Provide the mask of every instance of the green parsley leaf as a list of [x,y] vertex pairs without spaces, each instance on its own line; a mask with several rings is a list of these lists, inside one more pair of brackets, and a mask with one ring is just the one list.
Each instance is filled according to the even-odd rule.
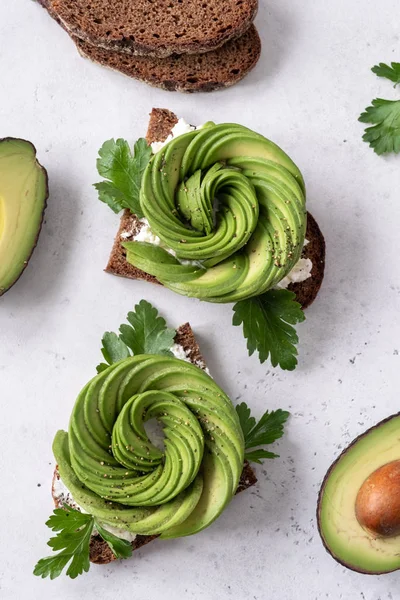
[[384,63],[379,63],[379,65],[376,65],[371,69],[373,73],[375,73],[378,77],[382,77],[388,79],[393,82],[395,88],[400,82],[400,63],[392,62],[390,66]]
[[272,412],[267,411],[263,414],[259,421],[251,430],[247,435],[245,441],[245,445],[246,449],[271,444],[278,439],[282,437],[284,430],[284,425],[289,416],[289,412],[278,409]]
[[256,419],[251,416],[251,411],[245,402],[243,402],[236,406],[236,410],[239,417],[240,424],[242,429],[245,440],[250,432],[256,424]]
[[95,526],[99,534],[107,543],[110,547],[113,553],[117,559],[124,559],[128,558],[132,556],[132,546],[130,542],[126,540],[119,538],[113,534],[102,527],[96,519]]
[[119,335],[113,332],[106,332],[103,336],[101,350],[106,363],[100,363],[96,368],[98,374],[103,371],[113,364],[132,355],[145,354],[158,354],[168,356],[173,356],[170,349],[174,343],[176,332],[173,328],[167,328],[165,320],[158,315],[158,311],[148,301],[142,300],[135,307],[134,311],[128,313],[127,318],[130,325],[122,324],[119,329],[120,333]]
[[280,456],[276,454],[262,449],[258,449],[256,450],[251,451],[245,453],[245,460],[256,463],[261,464],[263,459],[272,459],[277,458]]
[[295,301],[295,294],[287,290],[271,290],[262,295],[238,302],[234,306],[233,325],[237,326],[243,323],[243,330],[244,336],[247,340],[247,346],[250,356],[257,350],[259,354],[259,359],[262,364],[270,356],[271,362],[274,367],[278,365],[284,370],[294,370],[297,364],[297,350],[295,346],[298,342],[298,337],[293,325],[306,319],[299,303]]
[[127,558],[132,555],[132,548],[129,542],[119,538],[106,530],[96,521],[92,515],[81,512],[64,503],[64,508],[55,509],[46,524],[51,529],[58,532],[57,536],[50,539],[48,544],[54,551],[61,550],[56,555],[39,560],[34,569],[34,574],[43,578],[48,577],[53,580],[60,575],[70,560],[71,562],[65,574],[73,579],[84,572],[88,571],[90,567],[90,541],[94,526],[96,527],[100,536],[104,539],[118,559]]
[[105,141],[99,151],[99,157],[96,164],[99,174],[107,180],[93,185],[98,190],[99,200],[109,205],[112,210],[117,213],[126,208],[139,217],[144,217],[140,204],[140,190],[143,173],[150,159],[152,152],[145,139],[141,138],[135,143],[133,155],[127,141],[122,139]]
[[64,531],[68,533],[72,533],[89,522],[92,516],[81,512],[69,506],[68,504],[64,503],[62,508],[58,508],[54,510],[52,515],[49,518],[46,524],[52,531]]
[[381,99],[376,99],[372,101],[372,106],[367,107],[365,111],[359,117],[360,122],[373,124],[373,126],[366,128],[363,136],[363,140],[368,143],[371,148],[379,155],[392,152],[396,153],[400,153],[400,100],[396,101],[392,101]]
[[73,579],[84,572],[88,571],[90,567],[89,554],[89,545],[94,523],[92,515],[84,514],[72,508],[65,504],[63,509],[55,509],[46,524],[51,530],[59,532],[56,537],[50,538],[48,545],[54,550],[61,550],[57,555],[39,560],[34,569],[34,574],[43,578],[48,577],[53,579],[59,576],[66,565],[70,562],[66,574]]
[[107,181],[103,181],[92,185],[98,190],[98,197],[100,201],[108,205],[112,209],[114,213],[118,213],[125,208],[124,195],[116,189],[113,183]]
[[116,333],[112,332],[107,332],[103,334],[102,342],[102,346],[101,351],[105,360],[109,364],[101,363],[96,367],[98,373],[106,369],[110,365],[123,359],[127,358],[131,355],[129,349]]
[[120,330],[121,333],[120,338],[132,351],[134,355],[141,354],[159,354],[169,356],[173,356],[170,349],[174,342],[176,331],[171,328],[167,328],[165,320],[158,315],[158,311],[148,301],[142,300],[135,307],[135,311],[128,313],[127,319],[131,325],[121,325]]
[[258,447],[271,444],[282,436],[284,432],[284,426],[289,416],[289,412],[280,409],[270,412],[267,410],[257,423],[255,418],[251,416],[250,409],[244,402],[236,406],[236,410],[239,417],[240,424],[243,432],[245,443],[245,450],[253,449],[249,452],[245,452],[245,459],[251,462],[261,463],[261,459],[278,457],[278,455],[263,449],[254,449]]

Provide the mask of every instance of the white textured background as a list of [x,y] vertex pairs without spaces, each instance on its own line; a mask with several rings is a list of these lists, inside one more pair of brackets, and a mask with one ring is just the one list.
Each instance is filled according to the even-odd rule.
[[[80,59],[71,41],[38,4],[27,0],[0,0],[0,135],[32,139],[49,174],[51,195],[39,244],[21,281],[0,300],[0,504],[0,599],[13,599],[188,599],[312,600],[317,599],[386,600],[399,598],[400,573],[377,577],[357,575],[336,564],[322,548],[316,529],[314,517],[318,487],[328,466],[346,444],[366,428],[399,409],[400,355],[399,295],[400,291],[400,157],[379,158],[361,141],[362,127],[356,119],[373,97],[400,98],[389,83],[375,77],[368,69],[380,61],[400,60],[399,33],[400,8],[398,0],[261,0],[257,22],[263,43],[263,55],[254,72],[235,88],[210,95],[182,95],[156,90]],[[52,509],[49,487],[53,468],[51,442],[56,429],[65,428],[76,393],[91,376],[100,357],[100,339],[104,331],[116,329],[135,302],[144,297],[152,301],[174,326],[190,319],[212,372],[233,398],[246,400],[258,415],[267,408],[288,407],[293,414],[286,435],[278,446],[281,458],[257,469],[260,482],[256,489],[240,495],[212,528],[190,539],[155,543],[135,554],[131,561],[92,569],[74,582],[64,577],[54,581],[36,579],[31,572],[37,559],[47,554],[49,531],[44,524]],[[191,122],[236,120],[272,138],[292,156],[304,173],[308,189],[308,205],[324,230],[327,244],[327,269],[324,287],[300,329],[300,365],[293,374],[271,369],[248,356],[240,330],[231,326],[231,307],[203,304],[150,285],[116,278],[102,273],[119,220],[99,201],[91,184],[98,179],[95,168],[97,150],[106,138],[121,136],[133,140],[145,133],[148,113],[152,106],[168,107]]]

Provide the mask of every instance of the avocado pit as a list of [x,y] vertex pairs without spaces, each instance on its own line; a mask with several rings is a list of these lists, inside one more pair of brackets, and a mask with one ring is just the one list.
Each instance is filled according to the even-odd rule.
[[392,537],[400,534],[400,460],[395,460],[384,465],[373,472],[364,482],[360,488],[356,498],[355,507],[356,516],[359,523],[363,528],[375,536],[382,537]]

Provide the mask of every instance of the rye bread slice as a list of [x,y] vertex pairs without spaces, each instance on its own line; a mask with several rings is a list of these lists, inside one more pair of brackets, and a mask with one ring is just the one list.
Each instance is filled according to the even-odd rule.
[[253,25],[241,36],[231,40],[217,49],[204,54],[188,54],[174,55],[164,58],[145,56],[131,55],[102,48],[88,43],[75,37],[74,41],[80,54],[94,62],[155,87],[159,87],[168,91],[176,91],[189,93],[198,92],[209,92],[232,86],[245,77],[254,67],[258,61],[261,51],[261,42],[255,27]]
[[[204,369],[206,368],[206,364],[199,347],[191,327],[189,323],[185,323],[176,330],[175,343],[181,345],[192,363]],[[90,548],[90,562],[97,564],[108,564],[116,559],[109,546],[98,534],[91,537]],[[246,460],[236,493],[242,492],[257,483],[257,478],[252,468]],[[137,535],[135,539],[131,542],[132,550],[138,549],[152,541],[158,537],[157,535]],[[57,466],[54,471],[52,483],[52,496],[56,508],[62,508],[64,499],[56,495],[55,488],[55,482],[60,478]]]
[[124,53],[164,57],[174,54],[195,54],[213,51],[233,38],[241,36],[249,27],[255,18],[258,7],[258,0],[116,0],[91,0],[40,0],[47,4],[69,33],[95,46]]
[[[313,216],[308,211],[307,220],[306,238],[309,242],[303,249],[302,258],[310,258],[313,264],[310,278],[303,282],[290,284],[288,289],[294,292],[303,309],[307,308],[315,299],[323,281],[325,266],[325,243],[323,235]],[[126,250],[121,246],[121,241],[130,241],[135,236],[142,226],[140,220],[128,210],[125,210],[121,218],[120,224],[105,271],[114,275],[134,279],[139,279],[159,284],[156,278],[133,266],[126,261]],[[170,133],[172,128],[178,120],[175,114],[166,109],[153,108],[150,117],[146,138],[148,144],[157,141],[164,141]]]

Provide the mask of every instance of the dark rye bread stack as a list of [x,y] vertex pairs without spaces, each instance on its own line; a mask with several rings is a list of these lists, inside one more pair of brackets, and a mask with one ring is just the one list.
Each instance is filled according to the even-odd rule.
[[152,85],[171,91],[194,92],[215,90],[233,85],[247,74],[257,63],[261,50],[261,43],[257,32],[252,23],[257,11],[258,0],[113,0],[42,0],[38,0],[49,13],[71,36],[81,54],[95,62]]
[[[307,212],[307,223],[306,238],[309,243],[304,247],[302,257],[309,258],[312,262],[311,278],[299,283],[291,283],[288,289],[294,292],[303,309],[307,308],[315,299],[321,286],[324,274],[325,264],[325,241],[319,226],[311,214]],[[141,223],[129,210],[125,210],[121,218],[120,224],[105,271],[112,274],[133,279],[140,279],[159,284],[156,278],[138,269],[127,262],[125,249],[121,246],[121,241],[131,241],[136,234],[140,231]],[[152,109],[146,137],[148,144],[158,141],[164,141],[171,132],[172,127],[178,122],[177,116],[168,109]]]
[[[185,351],[191,362],[202,368],[206,368],[206,364],[189,323],[185,323],[176,330],[175,343],[179,344]],[[91,537],[90,548],[90,562],[98,564],[108,564],[116,559],[109,546],[98,534]],[[255,484],[257,481],[256,475],[250,465],[246,461],[238,486],[237,493],[245,490]],[[136,550],[152,541],[158,537],[157,535],[137,535],[132,543],[131,541],[132,549]],[[56,466],[53,477],[52,494],[56,508],[63,508],[63,503],[66,499],[56,495],[54,484],[59,478],[59,474]]]
[[240,37],[230,41],[220,48],[205,54],[194,55],[190,54],[175,55],[164,59],[118,53],[95,47],[81,40],[76,41],[77,48],[83,56],[126,75],[145,82],[152,86],[159,87],[169,91],[192,92],[207,92],[231,86],[243,78],[257,62],[261,51],[261,43],[256,29],[253,24],[246,33]]

